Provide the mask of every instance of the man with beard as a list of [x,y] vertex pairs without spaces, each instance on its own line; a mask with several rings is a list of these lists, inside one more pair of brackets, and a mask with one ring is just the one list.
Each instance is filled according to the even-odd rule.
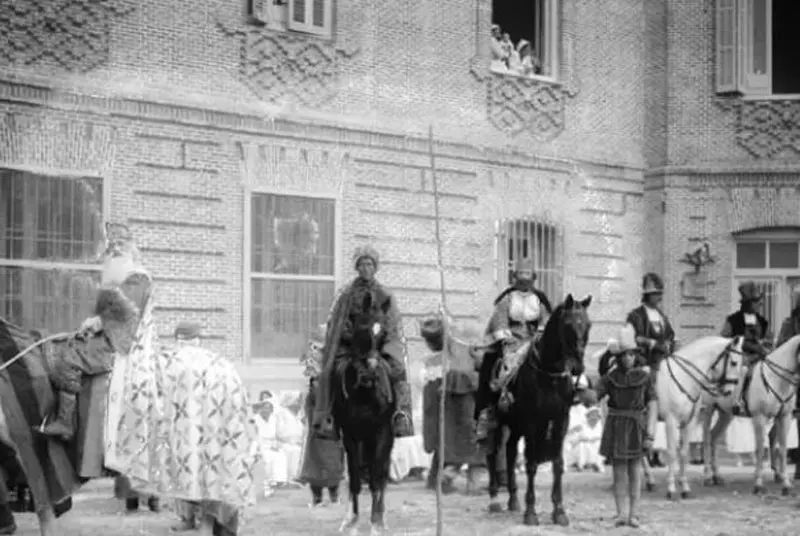
[[410,386],[407,380],[405,339],[403,335],[402,322],[396,300],[393,295],[374,278],[379,266],[379,254],[373,247],[366,246],[357,249],[353,257],[354,266],[358,273],[357,277],[335,297],[327,328],[312,424],[313,429],[320,438],[338,440],[339,432],[335,428],[332,415],[332,380],[340,362],[349,359],[353,333],[353,317],[359,313],[366,294],[372,295],[373,307],[379,308],[387,318],[386,335],[381,354],[390,366],[396,411],[393,417],[393,425],[395,437],[413,436],[412,405]]

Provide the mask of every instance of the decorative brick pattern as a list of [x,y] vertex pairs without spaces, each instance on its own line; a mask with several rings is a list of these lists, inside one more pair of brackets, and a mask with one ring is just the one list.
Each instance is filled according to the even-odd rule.
[[336,43],[336,42],[289,32],[278,32],[255,27],[230,27],[218,21],[219,28],[229,37],[241,40],[241,55],[239,72],[247,84],[259,98],[269,102],[291,103],[316,108],[328,102],[335,96],[340,80],[343,65],[359,53],[361,48]]
[[12,65],[33,65],[49,59],[67,71],[88,71],[106,62],[109,57],[110,30],[114,19],[130,14],[135,8],[136,0],[33,0],[15,1],[0,2],[0,33],[3,37],[0,47],[0,59]]
[[733,101],[718,101],[723,108],[731,110],[736,115],[735,132],[737,143],[755,158],[766,159],[779,156],[800,155],[800,101],[794,100],[780,100],[748,101],[738,99]]

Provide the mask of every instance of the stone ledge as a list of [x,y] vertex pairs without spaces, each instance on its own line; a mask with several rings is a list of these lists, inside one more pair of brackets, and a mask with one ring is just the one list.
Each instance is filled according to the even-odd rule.
[[[349,117],[297,108],[275,106],[252,100],[217,98],[147,87],[130,88],[128,84],[110,82],[103,86],[82,79],[54,80],[27,74],[8,72],[0,74],[0,103],[23,104],[92,113],[96,115],[167,122],[289,138],[293,138],[429,156],[429,138],[421,133],[396,133]],[[644,168],[599,160],[571,159],[537,155],[514,149],[479,147],[440,137],[434,144],[439,158],[485,165],[501,165],[527,169],[547,169],[571,172],[581,165],[590,173],[610,173],[619,179],[640,180]]]

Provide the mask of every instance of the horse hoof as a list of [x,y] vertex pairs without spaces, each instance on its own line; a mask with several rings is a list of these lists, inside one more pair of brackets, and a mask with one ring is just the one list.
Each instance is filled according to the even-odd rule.
[[514,496],[509,499],[508,504],[508,511],[512,512],[516,512],[520,510],[520,505],[518,499]]
[[766,494],[766,487],[762,485],[756,485],[753,490],[753,494],[757,495],[761,495]]
[[708,477],[703,480],[703,484],[705,487],[709,487],[714,486],[716,485],[715,481],[713,477]]
[[682,491],[680,495],[682,499],[691,499],[692,497],[692,493],[689,491]]
[[782,486],[781,494],[783,497],[787,497],[791,495],[791,491],[789,487],[788,486],[784,486],[783,488]]
[[669,500],[677,500],[678,497],[676,493],[669,491],[666,494],[666,499]]
[[523,519],[523,524],[527,526],[538,526],[539,522],[537,514],[534,512],[525,512]]
[[348,532],[351,536],[355,536],[358,532],[358,517],[347,517],[342,523],[338,532],[343,533]]
[[501,504],[496,502],[491,502],[488,508],[488,509],[490,513],[502,513],[503,509]]
[[782,478],[780,475],[776,474],[774,476],[774,482],[776,483],[780,483],[782,482]]
[[723,478],[719,476],[716,475],[712,477],[712,481],[714,485],[719,486],[724,486],[725,482]]
[[569,526],[569,519],[564,511],[555,511],[552,517],[554,525],[565,526]]

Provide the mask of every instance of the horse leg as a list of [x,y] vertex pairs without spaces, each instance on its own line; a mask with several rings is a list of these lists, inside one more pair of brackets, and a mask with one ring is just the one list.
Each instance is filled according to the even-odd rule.
[[[553,505],[553,512],[552,517],[553,521],[556,525],[565,526],[569,526],[569,520],[566,514],[563,504],[563,493],[562,480],[564,472],[564,467],[565,463],[562,455],[559,450],[559,454],[553,459],[552,464],[553,481],[552,484],[551,498]],[[532,480],[529,476],[529,489],[533,490]]]
[[489,486],[488,490],[490,499],[489,510],[490,513],[498,513],[502,512],[502,507],[498,501],[497,498],[499,494],[499,472],[497,466],[498,460],[497,451],[498,453],[499,446],[496,441],[489,444],[488,452],[486,455],[487,470],[489,478]]
[[766,488],[763,483],[764,457],[764,449],[766,440],[765,435],[765,418],[760,415],[750,417],[753,427],[755,443],[755,454],[756,460],[754,472],[754,486],[753,493],[756,495],[766,493]]
[[370,445],[373,456],[370,466],[370,478],[369,485],[372,497],[371,522],[371,536],[378,536],[388,529],[385,517],[385,497],[387,484],[389,479],[393,441],[393,432],[392,427],[387,425],[376,441],[376,445]]
[[37,511],[37,515],[39,523],[41,536],[55,536],[61,533],[61,531],[57,530],[57,522],[55,514],[51,506],[46,507]]
[[[509,435],[506,444],[506,468],[508,492],[509,496],[508,503],[508,510],[512,512],[519,511],[520,507],[517,494],[518,493],[516,473],[516,466],[520,436],[516,431],[512,431]],[[526,449],[528,443],[526,439]]]
[[681,499],[687,499],[691,498],[691,490],[688,478],[686,474],[686,469],[689,458],[690,445],[689,444],[687,429],[686,427],[679,428],[679,448],[678,452],[679,466],[679,480],[681,487]]
[[359,453],[359,445],[357,441],[349,437],[350,434],[345,434],[343,442],[345,447],[347,464],[349,494],[350,496],[350,511],[346,510],[344,519],[339,530],[341,532],[350,531],[350,534],[354,535],[358,533],[359,510],[358,499],[361,490],[362,484],[360,472],[361,467]]
[[538,517],[536,513],[535,496],[535,480],[538,467],[535,456],[535,444],[526,438],[525,441],[525,464],[527,480],[525,500],[526,506],[523,521],[525,525],[534,526],[539,524]]
[[676,482],[676,474],[678,471],[678,453],[679,447],[678,442],[680,441],[678,424],[676,419],[673,415],[668,414],[665,419],[665,426],[666,430],[668,458],[667,463],[667,492],[666,496],[668,500],[677,499]]
[[791,492],[792,480],[789,475],[787,459],[787,449],[789,426],[791,426],[793,418],[791,413],[785,411],[776,419],[774,428],[775,432],[775,440],[778,452],[778,461],[777,465],[782,486],[782,496],[789,496]]
[[645,485],[646,490],[649,492],[655,491],[656,487],[655,481],[649,461],[647,456],[643,456],[641,462],[642,467],[642,471],[644,475]]
[[[710,476],[712,485],[721,486],[725,483],[720,474],[717,454],[718,450],[718,446],[720,441],[724,435],[733,419],[732,415],[726,412],[717,411],[718,418],[716,423],[711,429],[709,433],[710,453],[711,457],[710,466],[711,472]],[[710,427],[710,418],[709,425]]]

